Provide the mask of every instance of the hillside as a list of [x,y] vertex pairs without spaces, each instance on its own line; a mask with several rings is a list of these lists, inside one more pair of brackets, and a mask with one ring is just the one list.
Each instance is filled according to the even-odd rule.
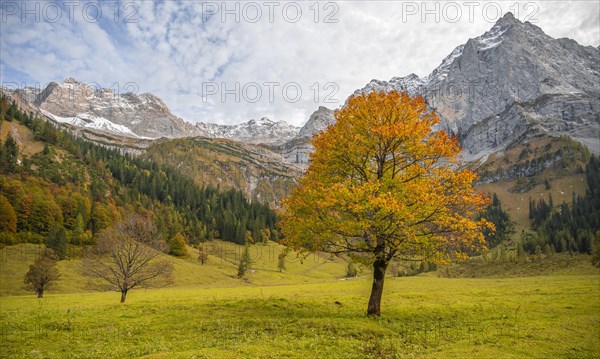
[[503,151],[495,153],[469,165],[480,177],[476,187],[482,192],[490,195],[496,193],[520,231],[530,227],[528,207],[529,199],[546,199],[551,195],[557,205],[564,202],[571,203],[574,195],[585,195],[587,184],[583,170],[590,159],[590,154],[586,147],[566,136],[557,138],[545,137],[515,145]]
[[[302,261],[292,253],[287,256],[285,264],[286,269],[281,273],[278,269],[278,257],[283,251],[284,247],[274,242],[251,246],[252,272],[243,279],[237,279],[237,269],[243,246],[228,242],[217,240],[203,243],[202,247],[208,255],[208,261],[202,265],[198,258],[198,248],[188,246],[189,257],[179,258],[163,255],[174,267],[174,287],[226,287],[249,286],[266,286],[322,282],[333,282],[346,277],[347,259],[331,257],[325,254],[312,255]],[[15,295],[29,295],[30,291],[23,288],[23,278],[30,265],[40,254],[43,249],[42,245],[23,243],[0,248],[0,296]],[[79,248],[71,246],[69,251],[74,254],[71,258],[59,262],[58,267],[61,277],[55,286],[48,293],[76,293],[92,291],[87,285],[88,281],[82,274],[82,262]]]
[[19,242],[37,243],[54,230],[64,228],[70,241],[80,244],[91,243],[98,232],[132,213],[138,213],[152,218],[166,241],[181,233],[190,244],[210,239],[221,239],[243,243],[248,230],[256,242],[277,238],[275,213],[266,205],[246,200],[242,192],[234,190],[222,191],[209,186],[199,186],[190,178],[165,165],[122,154],[121,151],[84,140],[50,122],[23,114],[14,102],[2,96],[0,125],[2,142],[0,146],[5,155],[0,156],[0,193],[7,207],[2,210],[14,214],[16,223],[3,228],[1,242],[8,244]]
[[282,157],[262,147],[223,139],[197,138],[166,140],[153,143],[146,151],[142,158],[146,158],[161,164],[171,166],[184,175],[191,177],[201,186],[210,186],[225,189],[241,189],[249,198],[264,203],[275,205],[289,193],[302,173],[298,167],[284,162]]

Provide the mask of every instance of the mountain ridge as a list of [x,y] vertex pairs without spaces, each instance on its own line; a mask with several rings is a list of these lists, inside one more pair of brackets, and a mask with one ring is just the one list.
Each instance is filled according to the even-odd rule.
[[465,44],[457,46],[430,74],[422,78],[413,74],[403,77],[395,77],[388,81],[373,80],[364,87],[355,91],[355,95],[377,91],[407,91],[411,96],[422,95],[442,119],[441,128],[458,137],[468,160],[476,160],[521,140],[523,136],[558,136],[566,134],[585,144],[596,154],[600,154],[600,90],[598,86],[600,75],[597,66],[600,56],[598,49],[591,46],[585,47],[570,39],[555,39],[545,34],[542,29],[528,22],[521,22],[508,12],[489,30],[480,36],[468,40]]
[[300,129],[283,121],[274,122],[265,117],[258,120],[253,119],[237,125],[224,125],[200,122],[193,124],[173,114],[162,99],[150,93],[137,94],[130,92],[120,94],[108,88],[95,88],[70,77],[61,82],[51,82],[42,89],[31,87],[16,90],[2,89],[3,92],[36,110],[42,115],[56,122],[69,124],[82,129],[98,130],[115,135],[131,137],[137,139],[149,139],[193,137],[224,138],[248,143],[277,145],[294,138]]

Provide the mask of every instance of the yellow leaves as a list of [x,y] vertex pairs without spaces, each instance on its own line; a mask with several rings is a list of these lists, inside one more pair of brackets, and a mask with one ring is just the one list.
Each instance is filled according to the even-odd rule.
[[[417,249],[434,253],[443,253],[442,257],[456,254],[473,246],[480,246],[484,240],[480,230],[489,228],[489,223],[474,220],[474,215],[488,203],[486,197],[475,192],[472,185],[477,176],[471,171],[457,169],[460,148],[457,140],[442,131],[432,132],[432,127],[439,122],[439,117],[428,109],[424,98],[412,98],[404,93],[389,93],[376,92],[350,98],[344,108],[335,112],[337,122],[312,140],[316,150],[311,156],[311,164],[299,186],[282,204],[281,223],[288,244],[313,250],[331,248],[363,251],[366,246],[373,249],[373,243],[384,243],[387,248],[401,255],[415,255]],[[360,245],[354,243],[361,237]]]

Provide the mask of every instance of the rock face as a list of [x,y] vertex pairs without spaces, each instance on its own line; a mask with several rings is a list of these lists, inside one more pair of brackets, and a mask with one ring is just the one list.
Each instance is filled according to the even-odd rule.
[[306,123],[299,131],[295,137],[278,148],[278,152],[282,153],[286,162],[296,164],[303,168],[307,168],[309,161],[309,155],[315,149],[312,145],[308,143],[316,133],[319,133],[335,122],[334,113],[333,111],[325,107],[321,106],[318,110],[314,112]]
[[280,145],[292,139],[297,135],[299,128],[288,124],[284,121],[274,122],[265,117],[259,120],[253,120],[237,125],[222,125],[207,123],[198,123],[196,127],[201,135],[211,138],[223,138],[235,140],[241,142],[255,144],[259,144]]
[[283,122],[274,122],[266,118],[250,121],[237,125],[223,125],[204,123],[193,125],[174,115],[161,99],[151,94],[146,93],[139,95],[131,93],[119,94],[110,89],[95,89],[72,78],[69,78],[60,83],[52,82],[42,90],[28,87],[24,89],[13,91],[12,97],[18,97],[31,108],[38,110],[56,122],[69,124],[77,127],[136,138],[145,138],[149,139],[193,137],[225,138],[247,143],[278,145],[290,140],[297,135],[299,128]]
[[169,109],[160,98],[148,93],[138,95],[131,93],[119,94],[110,89],[95,89],[72,78],[69,78],[60,83],[52,82],[33,98],[31,93],[25,97],[48,116],[58,122],[68,123],[80,127],[99,130],[121,135],[128,135],[132,137],[158,138],[163,137],[171,138],[186,136],[197,132],[195,127],[172,114]]
[[428,76],[421,78],[413,74],[405,77],[382,81],[373,80],[354,94],[384,90],[406,91],[411,95],[422,95],[442,118],[441,127],[458,136],[467,158],[481,157],[528,136],[548,135],[555,136],[566,134],[587,145],[592,152],[600,153],[600,75],[598,65],[600,61],[600,50],[590,46],[585,47],[570,39],[555,39],[547,35],[538,27],[527,22],[520,22],[509,12],[486,33],[459,46]]

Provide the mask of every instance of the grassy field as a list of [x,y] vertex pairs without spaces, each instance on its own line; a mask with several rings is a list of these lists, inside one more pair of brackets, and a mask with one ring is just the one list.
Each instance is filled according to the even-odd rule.
[[[241,280],[237,278],[237,268],[244,246],[222,241],[212,241],[204,244],[204,251],[209,254],[209,261],[202,266],[197,259],[197,249],[188,246],[189,257],[180,259],[165,255],[164,257],[174,265],[174,282],[177,287],[214,286],[222,287],[291,284],[331,281],[345,277],[347,265],[347,260],[343,258],[331,258],[324,254],[313,254],[301,261],[296,255],[290,254],[286,261],[286,271],[282,273],[277,269],[278,257],[284,248],[273,242],[251,246],[250,253],[253,263],[251,273]],[[29,292],[23,288],[23,278],[29,267],[43,250],[43,245],[19,244],[0,249],[0,296],[25,294]],[[88,291],[87,279],[81,275],[82,265],[79,259],[66,259],[57,264],[62,277],[49,293],[71,293]],[[76,252],[72,257],[78,257]]]
[[[600,275],[588,265],[581,265],[582,270],[561,271],[551,275],[511,278],[439,278],[433,273],[414,277],[388,278],[383,298],[381,318],[371,319],[364,315],[371,282],[367,276],[342,281],[344,262],[290,263],[290,277],[271,268],[277,264],[256,258],[257,270],[247,281],[232,278],[234,265],[215,256],[209,261],[213,267],[199,265],[192,259],[178,261],[175,287],[132,291],[125,304],[118,304],[119,294],[86,292],[82,284],[68,286],[65,282],[39,300],[33,295],[7,295],[7,273],[18,271],[25,261],[19,261],[17,247],[4,248],[2,279],[3,295],[0,299],[0,353],[1,357],[46,358],[79,357],[216,358],[598,358],[600,354]],[[64,265],[76,266],[77,261],[67,261],[60,264],[70,280],[79,281],[79,276]],[[22,246],[22,255],[36,246]],[[186,283],[176,281],[196,273]],[[204,275],[218,278],[199,281]],[[307,281],[301,284],[281,284],[295,281]],[[9,279],[14,285],[22,279]]]

